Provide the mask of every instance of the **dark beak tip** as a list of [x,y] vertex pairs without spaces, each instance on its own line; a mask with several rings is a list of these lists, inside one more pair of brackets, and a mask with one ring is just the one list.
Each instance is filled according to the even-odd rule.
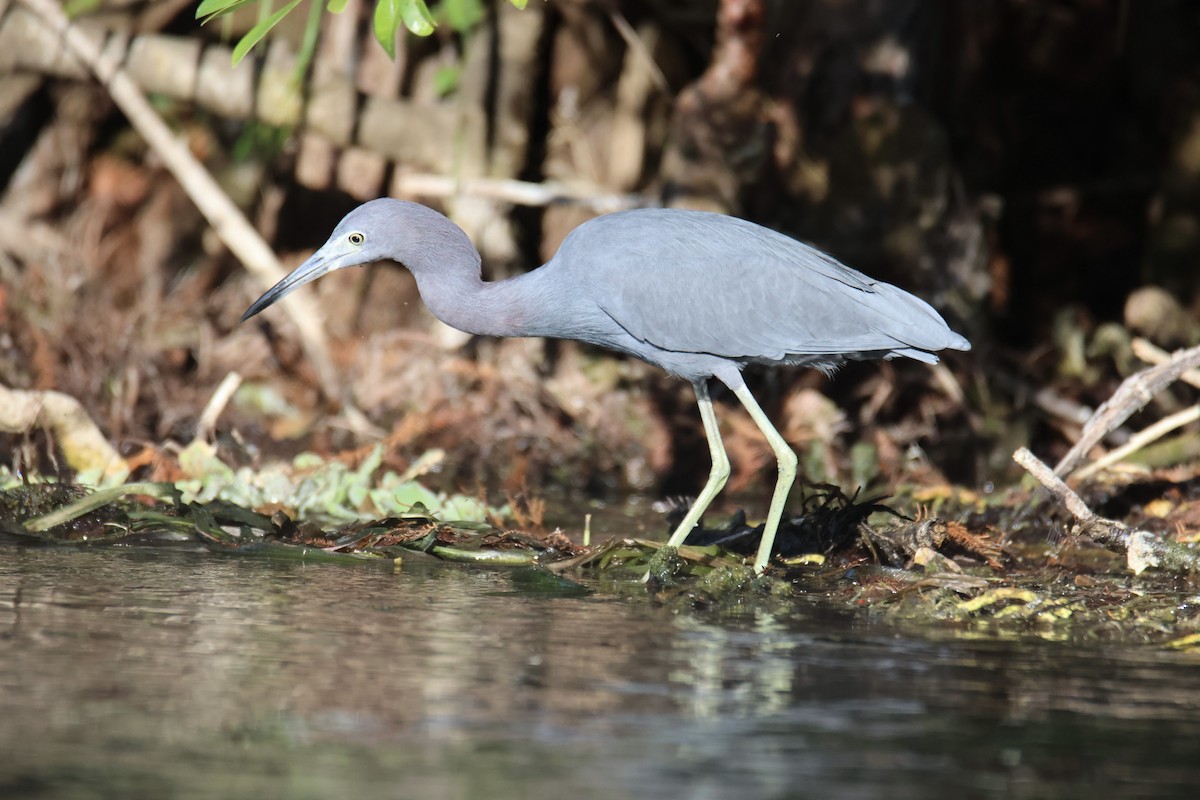
[[243,323],[255,316],[275,303],[281,296],[271,291],[255,300],[247,309],[241,317],[239,323]]
[[240,322],[245,322],[289,295],[296,289],[320,277],[330,271],[326,266],[327,259],[320,250],[302,264],[265,292],[253,302],[241,317]]

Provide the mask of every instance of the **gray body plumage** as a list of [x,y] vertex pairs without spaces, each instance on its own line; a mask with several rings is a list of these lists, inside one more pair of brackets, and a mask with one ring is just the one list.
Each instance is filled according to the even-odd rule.
[[742,379],[741,369],[749,364],[809,366],[828,371],[847,360],[907,358],[936,364],[939,349],[970,350],[967,340],[950,329],[933,307],[901,289],[872,279],[813,248],[751,222],[713,213],[668,209],[638,209],[598,217],[574,229],[548,264],[520,276],[499,282],[482,282],[480,256],[464,232],[441,214],[419,204],[381,198],[364,204],[344,217],[322,248],[252,305],[242,318],[247,319],[302,285],[335,270],[390,258],[412,271],[425,304],[443,322],[469,333],[494,336],[536,336],[579,340],[631,354],[693,383],[714,462],[709,480],[668,544],[679,545],[730,475],[707,385],[708,378],[717,377],[734,392],[768,439],[779,462],[779,476],[755,565],[764,568],[796,469],[796,457],[760,409]]
[[908,357],[935,364],[938,349],[969,347],[927,303],[889,284],[875,281],[811,247],[748,221],[711,213],[668,209],[644,209],[601,216],[582,225],[569,235],[554,258],[535,273],[539,291],[546,285],[569,285],[582,296],[572,311],[599,335],[591,337],[586,329],[569,336],[626,351],[692,381],[718,374],[722,364],[792,364],[828,369],[848,360]]

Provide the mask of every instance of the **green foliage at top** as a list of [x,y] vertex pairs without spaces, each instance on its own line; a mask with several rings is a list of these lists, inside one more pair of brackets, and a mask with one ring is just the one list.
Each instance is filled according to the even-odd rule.
[[[417,36],[427,36],[433,33],[438,23],[425,0],[376,0],[373,22],[374,35],[389,56],[394,59],[396,54],[396,38],[402,26]],[[259,20],[238,42],[233,51],[233,62],[235,66],[281,21],[297,7],[302,0],[287,0],[282,7],[274,11],[271,0],[203,0],[197,5],[196,18],[203,24],[225,16],[243,6],[253,3],[259,4]],[[436,7],[440,17],[455,31],[462,32],[470,29],[482,19],[484,13],[483,0],[441,0]],[[348,0],[327,0],[325,7],[329,13],[339,13],[345,9]],[[310,34],[319,24],[319,12],[309,16]],[[527,0],[507,0],[520,10],[526,7]]]
[[434,31],[436,24],[426,5],[424,0],[378,0],[375,10],[373,26],[374,35],[391,59],[396,57],[395,38],[401,23],[414,34],[420,36],[427,36]]

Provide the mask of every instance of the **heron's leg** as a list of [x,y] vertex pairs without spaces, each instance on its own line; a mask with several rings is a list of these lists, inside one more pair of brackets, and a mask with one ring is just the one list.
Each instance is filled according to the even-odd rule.
[[714,408],[708,391],[707,380],[694,382],[695,394],[711,455],[712,465],[708,480],[682,521],[672,534],[667,545],[674,547],[680,546],[698,523],[712,501],[724,487],[730,475],[730,464],[720,436],[719,427]]
[[778,465],[778,477],[754,564],[755,571],[760,572],[764,570],[770,558],[778,527],[782,517],[784,506],[795,479],[798,461],[795,453],[770,421],[744,383],[732,387],[735,393],[769,443],[776,457]]

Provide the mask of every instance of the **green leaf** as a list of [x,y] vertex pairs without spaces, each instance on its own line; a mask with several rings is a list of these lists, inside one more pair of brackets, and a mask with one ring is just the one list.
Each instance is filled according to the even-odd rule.
[[525,8],[527,4],[527,0],[510,0],[513,6],[521,10]]
[[74,520],[89,512],[111,503],[124,496],[134,494],[144,494],[158,499],[179,501],[178,492],[171,483],[129,483],[91,493],[55,510],[24,522],[24,528],[29,531],[44,532],[54,527]]
[[63,6],[64,13],[72,20],[79,16],[96,10],[100,4],[99,0],[66,0]]
[[390,58],[395,59],[395,39],[401,23],[411,32],[420,36],[429,36],[437,26],[423,0],[379,0],[376,6],[373,28],[375,36]]
[[395,41],[400,22],[398,11],[399,0],[379,0],[376,6],[373,21],[373,32],[377,40],[391,59],[395,59],[396,52]]
[[246,5],[257,0],[203,0],[197,8],[195,18],[201,20],[201,24],[205,24],[213,19],[230,13],[240,6]]
[[425,0],[379,0],[376,7],[375,22],[375,31],[377,37],[385,47],[381,34],[386,35],[389,30],[394,34],[399,28],[401,21],[410,32],[420,36],[429,36],[435,28],[436,24],[426,5]]
[[445,97],[453,93],[457,88],[459,84],[462,70],[460,66],[454,65],[443,65],[438,68],[434,74],[434,90],[438,97]]
[[464,33],[472,29],[483,17],[485,12],[481,0],[441,0],[440,10],[451,29],[459,33]]
[[341,13],[345,9],[349,0],[328,0],[327,7],[328,12],[336,14]]
[[399,0],[400,12],[406,27],[414,34],[420,36],[427,36],[433,33],[436,24],[426,5],[425,0]]
[[247,32],[234,48],[233,55],[233,65],[237,66],[256,44],[264,38],[268,32],[299,4],[302,0],[291,0],[287,5],[260,22]]
[[223,11],[237,0],[202,0],[197,7],[195,13],[195,18],[199,19],[212,16]]

